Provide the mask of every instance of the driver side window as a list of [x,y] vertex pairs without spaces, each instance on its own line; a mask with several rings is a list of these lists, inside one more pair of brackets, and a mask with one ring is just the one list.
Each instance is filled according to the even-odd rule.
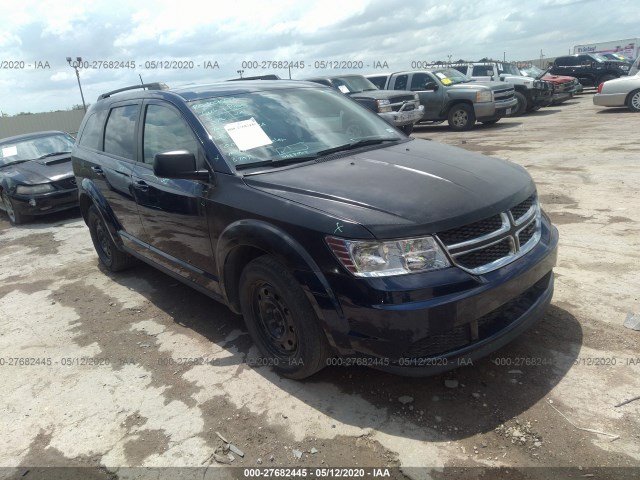
[[143,142],[143,151],[144,163],[149,164],[153,164],[153,158],[156,153],[179,150],[186,150],[196,155],[198,142],[190,127],[178,113],[167,107],[152,104],[147,106],[144,125]]

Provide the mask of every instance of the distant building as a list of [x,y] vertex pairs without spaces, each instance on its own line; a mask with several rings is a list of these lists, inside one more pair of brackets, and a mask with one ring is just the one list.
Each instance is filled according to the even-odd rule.
[[573,54],[598,53],[618,53],[626,57],[630,60],[637,58],[640,54],[640,38],[633,38],[629,39],[579,45],[573,46]]

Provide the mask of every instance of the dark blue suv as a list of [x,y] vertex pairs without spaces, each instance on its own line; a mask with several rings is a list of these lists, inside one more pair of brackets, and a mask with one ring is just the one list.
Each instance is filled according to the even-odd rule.
[[72,157],[82,212],[101,262],[111,271],[123,270],[139,258],[221,302],[243,316],[252,338],[269,364],[286,377],[305,378],[329,364],[365,365],[410,375],[422,375],[454,368],[494,351],[540,319],[552,296],[558,234],[539,206],[535,185],[525,170],[515,164],[428,141],[409,138],[369,111],[338,92],[310,82],[280,81],[229,82],[170,90],[163,84],[137,85],[101,95],[85,116]]

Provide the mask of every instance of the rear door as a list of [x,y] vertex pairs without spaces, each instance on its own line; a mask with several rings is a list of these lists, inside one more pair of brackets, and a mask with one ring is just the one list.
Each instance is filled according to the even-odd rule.
[[142,229],[131,187],[131,176],[136,157],[135,141],[141,102],[131,101],[112,104],[110,108],[94,112],[88,119],[82,135],[78,142],[78,148],[83,149],[82,160],[74,160],[80,162],[77,174],[92,181],[106,201],[117,221],[120,232],[124,232],[133,237],[139,237]]
[[158,263],[210,289],[217,291],[217,282],[213,282],[214,262],[208,227],[206,211],[209,186],[206,182],[156,177],[153,172],[153,159],[155,154],[169,151],[186,150],[194,154],[199,162],[199,168],[205,168],[204,152],[197,137],[178,109],[165,101],[145,101],[141,123],[140,160],[136,165],[132,177],[132,186],[144,230],[143,241],[153,247],[151,254]]

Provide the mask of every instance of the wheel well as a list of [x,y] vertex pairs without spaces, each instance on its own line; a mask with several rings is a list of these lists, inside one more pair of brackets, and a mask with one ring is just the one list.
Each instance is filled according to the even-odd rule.
[[91,199],[88,195],[81,195],[79,202],[81,214],[86,224],[87,220],[88,214],[89,209],[93,203]]
[[[630,92],[629,93],[625,99],[625,105],[628,104],[629,101],[632,96],[637,93],[640,92],[640,89],[635,89]],[[0,190],[1,192],[1,187]]]
[[445,114],[447,117],[451,109],[460,104],[465,104],[469,106],[473,109],[473,102],[463,99],[453,101],[449,104],[448,104],[445,110]]
[[253,246],[238,246],[232,250],[226,258],[224,265],[223,274],[224,288],[229,307],[236,313],[240,313],[239,288],[240,277],[244,268],[249,262],[258,257],[269,253]]

